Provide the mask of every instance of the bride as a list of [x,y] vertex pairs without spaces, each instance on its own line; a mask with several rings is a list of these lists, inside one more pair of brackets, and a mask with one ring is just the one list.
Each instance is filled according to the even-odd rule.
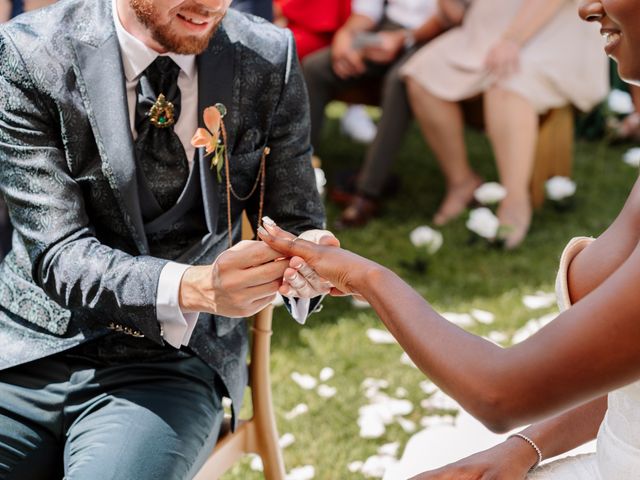
[[[273,248],[291,258],[283,293],[302,277],[308,277],[310,283],[315,272],[333,284],[332,294],[357,294],[366,298],[392,333],[418,366],[449,395],[493,431],[506,432],[518,426],[532,424],[519,434],[492,448],[437,470],[424,473],[414,478],[422,480],[437,479],[622,480],[640,478],[640,183],[637,181],[620,214],[608,229],[596,240],[581,238],[572,240],[562,255],[558,277],[559,298],[564,310],[556,320],[522,343],[504,349],[460,329],[435,312],[425,300],[388,269],[340,248],[313,244],[289,235],[267,219],[258,235]],[[581,0],[580,15],[585,21],[599,21],[606,40],[606,52],[617,61],[620,76],[640,86],[640,2],[636,0]],[[597,453],[567,458],[536,468],[539,462],[575,448],[597,436]]]

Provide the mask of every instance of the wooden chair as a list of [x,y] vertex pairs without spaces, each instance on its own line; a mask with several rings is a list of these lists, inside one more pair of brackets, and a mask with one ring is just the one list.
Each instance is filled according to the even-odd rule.
[[[551,110],[540,118],[537,146],[533,172],[530,187],[531,202],[534,208],[540,208],[545,201],[545,182],[550,178],[557,175],[570,177],[572,172],[574,144],[574,122],[573,109],[570,105]],[[336,99],[347,103],[372,105],[376,106],[380,104],[381,87],[377,82],[372,82],[362,87],[354,88],[341,92]],[[482,101],[480,97],[462,103],[466,122],[471,126],[482,129],[484,128],[484,119],[482,109]]]
[[[243,456],[250,453],[259,454],[263,463],[265,480],[285,480],[285,467],[274,415],[270,378],[270,341],[272,333],[272,319],[273,307],[269,306],[254,315],[252,322],[252,340],[249,369],[249,384],[253,414],[250,419],[240,421],[234,433],[230,429],[230,419],[226,418],[223,424],[220,437],[214,450],[194,479],[199,480],[214,480],[219,478],[227,471]],[[251,227],[243,214],[243,238],[253,238]]]

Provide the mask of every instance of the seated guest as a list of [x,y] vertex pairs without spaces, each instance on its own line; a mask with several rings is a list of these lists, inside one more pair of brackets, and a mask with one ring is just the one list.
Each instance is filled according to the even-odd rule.
[[539,116],[550,109],[571,104],[582,110],[588,111],[608,93],[607,60],[600,50],[601,41],[596,30],[589,25],[581,24],[575,13],[575,0],[472,0],[461,27],[451,30],[424,48],[408,61],[401,72],[407,79],[410,102],[424,136],[438,160],[446,180],[446,195],[433,219],[435,225],[443,225],[460,215],[472,199],[474,190],[482,181],[469,165],[464,143],[464,120],[459,102],[482,95],[487,133],[493,147],[501,183],[508,191],[497,212],[505,233],[505,248],[516,248],[525,238],[532,216],[529,187],[535,155]]
[[[443,23],[443,15],[436,15],[436,0],[353,0],[351,17],[336,35],[331,47],[307,57],[302,64],[310,96],[312,121],[312,145],[318,149],[324,118],[324,109],[327,103],[341,92],[356,88],[379,84],[382,91],[382,116],[374,142],[368,151],[366,159],[357,181],[357,191],[355,195],[347,199],[348,206],[338,222],[338,227],[363,226],[378,210],[378,199],[386,182],[393,159],[408,126],[411,115],[403,83],[399,75],[399,68],[415,51],[419,45],[428,41],[450,25]],[[457,0],[443,0],[447,5]]]

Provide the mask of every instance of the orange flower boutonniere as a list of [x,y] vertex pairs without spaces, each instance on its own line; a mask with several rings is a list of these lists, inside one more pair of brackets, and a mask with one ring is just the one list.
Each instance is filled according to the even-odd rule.
[[203,147],[207,155],[213,155],[211,161],[211,169],[216,169],[218,181],[221,182],[221,173],[224,165],[226,145],[221,135],[223,128],[223,119],[226,113],[226,107],[219,103],[212,107],[209,107],[204,110],[203,117],[204,123],[206,128],[198,128],[191,140],[191,145],[197,148]]

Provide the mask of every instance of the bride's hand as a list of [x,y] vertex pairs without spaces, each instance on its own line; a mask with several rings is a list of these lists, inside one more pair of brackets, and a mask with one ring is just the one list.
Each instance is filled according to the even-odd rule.
[[380,268],[377,264],[352,253],[335,246],[319,245],[294,236],[273,224],[266,222],[263,228],[258,229],[258,236],[272,248],[285,256],[291,258],[290,264],[299,268],[285,272],[285,278],[300,271],[301,266],[305,264],[321,277],[333,284],[330,295],[358,294],[357,286],[365,278],[368,271],[372,268]]
[[535,461],[531,459],[531,453],[525,448],[529,445],[521,445],[516,441],[507,440],[487,450],[479,452],[449,465],[417,475],[409,480],[459,480],[463,479],[474,480],[525,480],[530,467]]

